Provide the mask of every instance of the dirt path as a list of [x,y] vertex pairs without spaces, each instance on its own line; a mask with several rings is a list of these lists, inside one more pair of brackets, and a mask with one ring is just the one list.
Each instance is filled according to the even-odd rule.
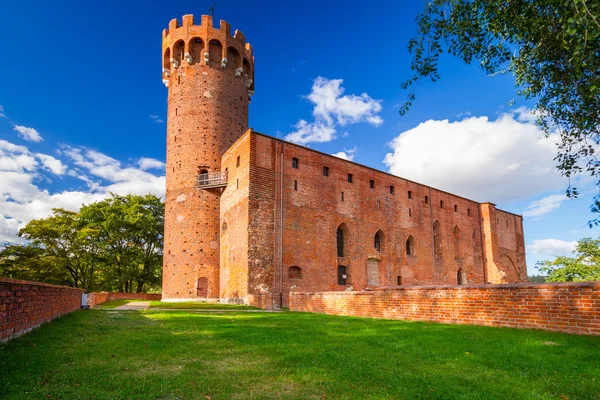
[[150,305],[150,301],[138,301],[136,302],[131,302],[127,304],[122,305],[115,308],[113,309],[116,310],[144,310],[148,309]]

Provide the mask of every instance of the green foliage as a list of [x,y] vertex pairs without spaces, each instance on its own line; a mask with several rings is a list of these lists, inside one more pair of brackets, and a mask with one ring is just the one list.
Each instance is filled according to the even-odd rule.
[[108,199],[82,207],[78,213],[61,209],[53,209],[53,214],[48,218],[30,221],[18,234],[29,242],[25,245],[11,245],[0,251],[0,276],[54,283],[92,290],[139,292],[161,286],[164,215],[164,205],[160,199],[152,195],[131,195],[123,196],[113,195]]
[[34,331],[0,346],[0,399],[18,399],[299,399],[306,400],[407,399],[598,399],[600,392],[600,337],[581,336],[531,330],[370,319],[299,313],[249,312],[111,311],[87,310],[73,313],[51,322]]
[[536,267],[542,273],[547,273],[546,282],[571,282],[594,281],[600,281],[600,240],[593,240],[590,238],[585,238],[578,241],[577,247],[574,252],[574,257],[559,256],[553,261],[539,261]]
[[536,283],[542,283],[546,282],[546,276],[540,275],[534,275],[528,277],[529,282]]
[[[440,77],[438,66],[440,57],[445,51],[468,64],[476,61],[485,72],[491,75],[512,73],[521,96],[536,101],[535,111],[540,127],[548,134],[556,131],[560,136],[557,158],[558,168],[563,175],[569,177],[585,171],[600,182],[600,165],[595,154],[595,145],[600,142],[600,41],[600,2],[585,0],[431,0],[426,5],[424,13],[417,17],[417,34],[409,42],[408,48],[414,57],[411,64],[412,73],[402,85],[402,89],[411,89],[400,111],[401,116],[407,112],[415,99],[414,87],[424,77],[436,82]],[[575,198],[578,194],[577,188],[568,186],[567,195]],[[599,207],[592,207],[592,211],[599,212]],[[590,223],[597,225],[600,221],[596,219]]]

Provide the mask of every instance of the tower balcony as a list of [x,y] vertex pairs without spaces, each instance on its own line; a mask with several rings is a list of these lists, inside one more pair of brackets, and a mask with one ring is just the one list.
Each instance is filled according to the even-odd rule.
[[197,182],[197,187],[200,189],[205,189],[225,187],[227,186],[227,171],[223,171],[219,172],[199,173],[198,175]]

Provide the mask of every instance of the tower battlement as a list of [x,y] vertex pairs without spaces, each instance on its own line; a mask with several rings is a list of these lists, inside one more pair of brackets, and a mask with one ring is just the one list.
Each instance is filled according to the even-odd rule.
[[170,77],[180,68],[188,68],[194,66],[206,66],[227,71],[242,79],[251,96],[254,90],[254,59],[252,47],[246,40],[244,34],[237,29],[232,36],[230,24],[221,19],[219,28],[213,27],[213,18],[208,15],[202,15],[200,25],[196,25],[192,14],[182,16],[182,26],[177,19],[170,20],[168,29],[163,29],[162,40],[162,52],[163,56],[162,71],[163,82],[168,86]]

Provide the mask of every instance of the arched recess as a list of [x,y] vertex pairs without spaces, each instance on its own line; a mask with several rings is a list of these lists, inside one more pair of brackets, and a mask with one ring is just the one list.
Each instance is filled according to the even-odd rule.
[[221,234],[223,234],[227,233],[228,229],[228,226],[227,221],[224,221],[221,228]]
[[241,57],[238,51],[233,47],[228,47],[227,52],[227,70],[234,71],[242,66],[242,62]]
[[163,68],[169,70],[171,66],[170,61],[171,56],[171,52],[170,48],[167,47],[165,50],[163,60]]
[[519,283],[519,278],[518,273],[515,265],[511,258],[507,254],[503,254],[500,258],[500,267],[503,273],[502,283]]
[[188,43],[188,50],[192,59],[192,64],[202,63],[201,62],[203,58],[204,48],[204,43],[201,38],[196,37],[191,39]]
[[180,61],[184,60],[185,48],[185,44],[183,40],[179,40],[174,44],[173,49],[173,58],[178,61]]
[[209,43],[209,66],[217,68],[221,68],[221,63],[223,56],[223,47],[221,43],[216,39],[212,39]]
[[481,259],[481,246],[479,240],[479,235],[477,231],[478,230],[474,230],[472,235],[473,249],[473,265],[477,267],[480,263]]
[[349,233],[348,229],[345,224],[342,223],[337,229],[336,234],[337,257],[345,257],[348,251]]
[[243,58],[243,67],[244,73],[247,77],[248,79],[252,79],[252,74],[251,65],[249,61],[245,58]]
[[461,236],[461,232],[460,228],[456,225],[454,228],[453,232],[454,246],[454,251],[455,259],[462,259],[462,253]]
[[288,272],[288,279],[301,279],[302,277],[302,271],[300,267],[294,266],[290,266]]
[[436,220],[433,225],[434,247],[434,253],[436,258],[443,258],[442,238],[441,231],[441,227],[440,222]]
[[416,256],[415,242],[413,236],[409,236],[406,242],[406,254],[410,256]]
[[462,285],[467,284],[467,276],[463,269],[461,268],[459,268],[457,272],[457,283],[458,285]]
[[375,233],[374,238],[374,247],[377,252],[378,252],[382,251],[384,244],[384,236],[382,231],[380,230],[379,230]]

